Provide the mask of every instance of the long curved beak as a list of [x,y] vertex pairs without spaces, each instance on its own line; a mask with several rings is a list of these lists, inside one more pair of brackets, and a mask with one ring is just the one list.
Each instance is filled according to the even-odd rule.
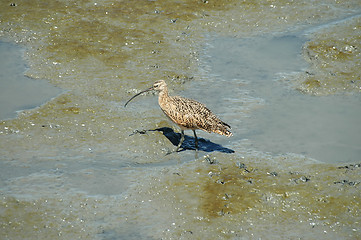
[[142,94],[143,93],[154,90],[154,89],[155,88],[151,87],[147,89],[138,93],[131,98],[125,103],[124,107],[126,107],[128,103],[136,97]]

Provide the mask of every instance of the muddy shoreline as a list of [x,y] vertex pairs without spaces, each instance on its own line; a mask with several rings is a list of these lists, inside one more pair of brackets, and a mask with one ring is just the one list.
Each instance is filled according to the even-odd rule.
[[[231,77],[213,71],[206,52],[212,36],[240,39],[272,35],[278,36],[322,25],[353,16],[349,19],[309,34],[309,40],[300,53],[309,63],[303,71],[279,75],[277,86],[309,96],[316,97],[335,94],[356,95],[360,94],[360,17],[361,7],[359,1],[340,3],[329,1],[300,2],[238,1],[185,1],[181,2],[139,1],[60,1],[54,2],[31,1],[15,3],[1,2],[0,19],[0,38],[26,47],[25,59],[29,68],[24,75],[36,79],[45,79],[55,86],[69,91],[37,108],[21,112],[16,119],[0,121],[0,184],[2,228],[4,239],[45,239],[61,237],[65,239],[189,239],[206,238],[229,239],[277,238],[338,239],[354,239],[360,237],[360,162],[328,164],[299,153],[281,151],[271,152],[257,148],[253,139],[245,137],[250,124],[245,124],[258,109],[267,109],[268,100],[259,95],[260,91],[267,92],[267,88],[253,89],[247,75],[239,74]],[[125,109],[123,105],[129,97],[146,88],[157,79],[165,79],[171,88],[170,93],[198,99],[233,127],[235,138],[226,139],[221,136],[198,133],[204,148],[214,144],[235,152],[185,150],[179,154],[166,155],[174,146],[163,131],[147,131],[142,134],[132,134],[137,131],[173,128],[162,114],[153,95],[144,96]],[[256,62],[254,66],[259,79],[269,80],[270,74],[262,74]],[[280,95],[280,99],[294,98],[294,95]],[[230,67],[232,62],[222,61]]]

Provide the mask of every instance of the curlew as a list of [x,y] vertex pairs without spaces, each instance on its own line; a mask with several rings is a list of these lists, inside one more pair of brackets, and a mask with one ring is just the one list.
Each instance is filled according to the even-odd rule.
[[212,132],[229,137],[233,135],[229,130],[231,127],[226,123],[222,121],[214,114],[203,104],[195,100],[182,97],[178,96],[169,96],[166,82],[163,80],[159,80],[154,83],[152,87],[140,92],[131,98],[125,103],[124,108],[133,99],[143,93],[150,91],[155,90],[159,92],[158,102],[160,107],[167,117],[180,127],[181,131],[181,138],[176,150],[177,152],[181,146],[184,140],[184,130],[192,130],[194,134],[195,140],[195,145],[196,151],[198,148],[198,140],[195,129],[200,129],[210,133]]

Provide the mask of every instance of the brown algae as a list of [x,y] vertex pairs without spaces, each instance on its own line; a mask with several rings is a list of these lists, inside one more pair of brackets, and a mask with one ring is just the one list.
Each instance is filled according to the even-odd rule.
[[[210,156],[217,159],[217,164],[210,164],[205,160],[187,164],[177,169],[167,169],[162,175],[155,177],[139,191],[135,198],[146,199],[150,204],[149,209],[158,208],[155,206],[164,206],[166,212],[172,212],[171,216],[165,216],[164,222],[176,223],[163,233],[169,237],[174,234],[185,237],[191,232],[193,237],[218,237],[234,239],[240,236],[267,238],[268,234],[274,234],[279,231],[285,231],[280,236],[292,236],[292,232],[297,236],[316,238],[328,231],[330,238],[341,237],[349,238],[359,236],[360,203],[361,197],[359,192],[360,182],[358,178],[361,169],[359,164],[336,167],[328,167],[322,164],[305,165],[304,170],[299,167],[290,167],[289,170],[275,168],[270,165],[262,166],[255,166],[253,157],[243,157],[241,163],[234,159],[225,161],[221,155]],[[288,161],[287,157],[279,157],[277,161]],[[148,212],[148,206],[143,211]]]
[[300,91],[315,95],[325,95],[346,92],[361,92],[361,73],[360,69],[361,61],[361,37],[360,33],[361,29],[361,17],[358,16],[348,20],[329,27],[313,34],[311,41],[307,42],[304,47],[304,58],[311,64],[309,69],[299,77],[297,81],[299,85],[297,87]]
[[[181,155],[187,158],[187,164],[162,168],[152,167],[154,163],[180,158],[176,156],[164,157],[164,150],[171,145],[160,133],[129,136],[135,129],[153,129],[164,124],[164,118],[151,103],[138,104],[137,110],[123,110],[120,103],[138,89],[142,89],[157,79],[165,78],[179,89],[186,81],[206,79],[198,70],[200,50],[207,41],[207,32],[229,36],[242,37],[284,31],[293,27],[297,28],[351,14],[360,7],[359,0],[343,2],[327,1],[314,1],[310,3],[295,1],[181,1],[52,1],[0,2],[0,37],[25,45],[29,69],[26,73],[28,77],[46,79],[53,84],[69,91],[38,108],[22,112],[18,118],[0,122],[1,164],[9,164],[12,170],[22,173],[23,181],[18,177],[1,178],[1,232],[8,239],[90,238],[96,239],[129,237],[129,229],[139,239],[159,239],[250,238],[276,236],[283,238],[299,237],[336,239],[340,238],[360,238],[360,198],[359,183],[360,167],[348,165],[340,168],[327,165],[307,165],[304,158],[291,156],[287,159],[250,153],[245,154],[241,143],[234,143],[235,155],[215,154],[218,164],[209,164],[203,160],[189,161],[194,158],[187,152]],[[313,37],[305,48],[305,54],[310,60],[312,69],[299,78],[299,89],[303,92],[319,95],[343,91],[359,91],[360,84],[359,73],[359,20],[352,20]],[[94,167],[102,172],[93,181],[109,178],[109,169],[123,168],[133,174],[127,189],[110,197],[99,194],[91,198],[72,185],[79,172],[71,168],[76,163],[90,169]],[[40,176],[36,184],[26,185],[28,178],[37,177],[37,171],[32,176],[27,170],[46,162],[60,169],[68,164],[68,169],[53,178],[62,182],[43,189],[43,185],[53,180]],[[278,163],[270,166],[265,164],[271,161]],[[288,165],[286,160],[298,163]],[[91,170],[84,175],[92,177]],[[50,170],[41,168],[47,175]],[[108,193],[113,190],[110,183]]]

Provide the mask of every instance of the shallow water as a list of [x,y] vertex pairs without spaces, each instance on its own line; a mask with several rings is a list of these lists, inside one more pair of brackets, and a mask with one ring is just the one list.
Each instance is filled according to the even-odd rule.
[[[298,120],[299,103],[306,101],[304,112],[313,113],[311,100],[328,109],[327,101],[315,96],[338,93],[351,102],[357,101],[359,43],[358,18],[341,22],[305,36],[299,32],[360,13],[360,1],[337,2],[331,1],[300,2],[278,1],[193,1],[172,2],[168,1],[92,1],[58,2],[26,1],[13,4],[1,3],[0,37],[26,45],[27,77],[44,79],[69,91],[36,108],[21,112],[17,118],[0,122],[0,202],[1,230],[3,239],[177,239],[266,239],[270,237],[285,239],[360,239],[360,161],[348,164],[344,153],[341,161],[326,158],[325,154],[318,155],[320,148],[311,146],[312,139],[302,135],[295,139],[286,138],[276,125],[268,130],[267,126],[279,122],[293,130],[299,128],[282,119]],[[204,103],[232,127],[234,137],[228,138],[199,131],[200,151],[194,152],[192,132],[186,132],[185,151],[169,154],[175,147],[178,136],[157,105],[156,96],[150,94],[139,97],[124,109],[123,104],[134,94],[148,87],[159,78],[166,79],[171,93],[194,98]],[[331,70],[333,83],[325,84],[320,77]],[[347,70],[349,80],[342,82],[336,70]],[[328,116],[351,116],[348,111],[338,114],[319,110]],[[285,98],[290,105],[290,111],[282,110]],[[270,140],[269,134],[280,139],[277,144]],[[318,77],[309,80],[306,71]],[[277,116],[282,114],[293,113],[290,117]],[[305,47],[300,51],[302,44],[309,39]],[[279,61],[271,61],[276,54]],[[319,121],[325,121],[323,114]]]
[[15,112],[27,109],[31,109],[39,106],[60,94],[63,91],[44,80],[35,80],[24,76],[27,67],[23,58],[24,50],[13,44],[4,42],[0,42],[0,87],[0,120],[2,120],[16,117],[17,113]]
[[[242,129],[242,126],[247,126],[247,129],[237,133],[235,139],[248,139],[257,150],[269,152],[274,154],[287,153],[295,153],[304,155],[313,159],[329,163],[350,163],[359,161],[361,154],[361,129],[358,122],[361,118],[361,96],[357,94],[316,97],[303,94],[296,90],[288,88],[284,85],[279,80],[295,73],[305,71],[307,63],[302,56],[302,47],[307,40],[305,36],[299,33],[292,35],[288,34],[281,36],[262,36],[255,38],[236,39],[232,38],[214,38],[205,52],[208,54],[205,64],[209,74],[215,76],[207,81],[213,90],[208,90],[198,82],[191,85],[193,89],[206,89],[202,92],[204,101],[208,101],[214,105],[224,104],[224,108],[229,112],[237,112],[242,101],[246,102],[250,95],[255,99],[259,99],[259,108],[240,121],[235,115],[226,120],[236,129]],[[218,89],[222,89],[222,96],[216,101],[211,100]]]

